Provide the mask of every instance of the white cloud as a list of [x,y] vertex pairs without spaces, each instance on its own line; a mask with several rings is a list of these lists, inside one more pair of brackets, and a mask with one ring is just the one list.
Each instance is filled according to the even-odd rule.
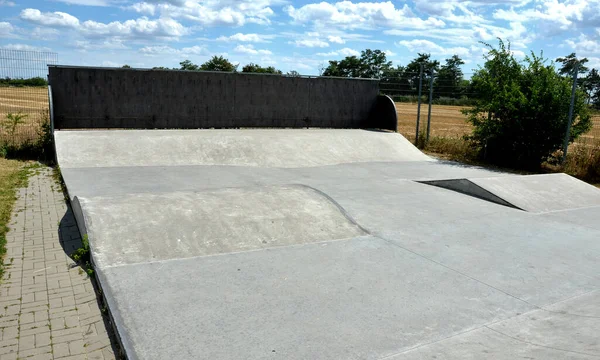
[[0,22],[0,37],[7,37],[11,35],[14,29],[14,27],[8,22]]
[[320,56],[327,57],[348,56],[359,56],[360,52],[350,48],[345,48],[338,50],[325,53],[318,53],[315,55]]
[[455,54],[461,57],[466,57],[471,55],[471,49],[464,47],[452,47],[446,48],[428,40],[422,40],[416,39],[414,40],[403,40],[398,42],[398,45],[406,47],[410,52],[417,53],[430,53],[433,55],[453,55]]
[[6,0],[0,0],[0,6],[7,6],[12,7],[16,5],[14,2]]
[[169,18],[161,18],[153,20],[143,17],[122,22],[117,21],[105,23],[89,20],[82,23],[75,17],[69,14],[61,12],[49,12],[43,13],[36,9],[26,9],[21,12],[21,19],[43,26],[59,28],[73,28],[77,30],[79,34],[92,38],[97,37],[141,38],[148,38],[153,39],[158,37],[165,38],[177,38],[190,33],[188,29],[178,22]]
[[297,40],[293,42],[296,46],[303,47],[307,47],[312,48],[317,47],[322,48],[327,47],[330,45],[328,43],[324,41],[317,38],[312,38],[314,39],[309,39]]
[[44,27],[36,27],[31,30],[29,30],[29,36],[34,39],[43,40],[56,40],[60,32],[56,29]]
[[155,4],[145,3],[147,2],[143,2],[141,3],[136,3],[130,6],[129,9],[133,10],[139,13],[146,15],[154,16],[156,11],[157,6]]
[[600,10],[600,3],[596,0],[572,0],[568,1],[546,0],[539,0],[536,6],[523,9],[515,8],[511,8],[508,10],[502,9],[498,9],[494,12],[493,17],[500,20],[526,22],[538,21],[550,23],[556,25],[563,30],[570,28],[574,24],[582,24],[589,22],[591,26],[596,26],[600,25],[600,19],[597,15]]
[[339,36],[331,36],[331,35],[327,38],[330,43],[344,44],[345,42],[346,41]]
[[167,18],[160,18],[155,20],[151,20],[145,17],[133,20],[129,20],[122,22],[117,21],[109,23],[103,23],[90,20],[83,22],[80,27],[81,33],[93,36],[108,36],[131,37],[146,37],[150,38],[159,37],[171,37],[176,38],[188,34],[189,30],[175,20]]
[[251,55],[271,55],[272,53],[271,51],[267,50],[256,49],[251,45],[239,45],[234,48],[234,52]]
[[47,12],[43,13],[36,9],[28,8],[21,11],[20,18],[26,21],[41,25],[53,27],[70,27],[74,28],[79,26],[79,20],[75,17],[67,13],[61,12]]
[[392,57],[397,55],[398,54],[390,50],[385,50],[383,51],[386,55],[386,57]]
[[107,6],[111,5],[109,1],[101,0],[56,0],[58,1],[69,4],[77,5],[92,6]]
[[86,51],[103,49],[108,50],[116,50],[127,49],[128,47],[124,44],[122,40],[118,39],[108,39],[103,41],[97,41],[93,42],[86,40],[78,40],[73,43],[74,47],[82,51]]
[[237,33],[230,36],[222,36],[216,39],[219,41],[233,41],[244,42],[265,43],[269,43],[271,39],[272,39],[276,36],[272,35],[268,35],[252,33],[247,34]]
[[595,39],[585,34],[580,34],[577,38],[573,38],[565,40],[565,44],[569,46],[579,57],[592,56],[596,56],[600,55],[600,39]]
[[4,45],[0,47],[4,49],[15,50],[38,51],[51,51],[51,49],[47,47],[41,47],[33,46],[25,44],[6,44],[8,45]]
[[417,10],[439,18],[445,21],[460,24],[473,24],[486,22],[486,19],[482,15],[478,14],[469,8],[470,2],[459,1],[455,0],[415,0],[415,7]]
[[151,1],[135,3],[127,8],[146,15],[153,15],[158,14],[162,17],[180,18],[196,22],[204,26],[242,26],[247,23],[270,24],[270,18],[275,14],[269,5],[278,4],[282,1],[268,0],[240,0],[236,1],[232,0],[209,0],[199,1],[195,0],[181,1],[177,0],[175,1]]
[[445,26],[444,22],[438,19],[431,17],[424,19],[417,17],[406,4],[401,8],[396,9],[394,5],[391,1],[383,2],[362,2],[354,3],[350,1],[342,1],[331,4],[326,2],[308,4],[298,8],[290,5],[284,9],[294,21],[299,24],[312,23],[316,26],[326,28],[332,26],[336,26],[348,29],[358,28],[371,29],[382,27],[403,28],[418,28],[423,29],[427,28]]
[[210,53],[205,48],[200,46],[186,47],[180,49],[176,49],[172,47],[168,46],[162,46],[147,46],[140,49],[138,51],[147,56],[153,56],[176,55],[180,56],[199,55],[209,55]]

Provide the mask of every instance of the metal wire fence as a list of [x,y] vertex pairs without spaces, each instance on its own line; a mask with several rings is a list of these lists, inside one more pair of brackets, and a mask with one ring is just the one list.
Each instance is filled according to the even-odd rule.
[[[412,141],[416,141],[417,129],[426,136],[429,121],[430,137],[455,138],[461,138],[472,133],[473,127],[467,122],[462,110],[467,109],[478,99],[479,95],[472,87],[468,80],[453,79],[448,77],[440,78],[425,71],[421,77],[420,72],[403,72],[393,73],[381,79],[380,86],[382,94],[388,95],[395,101],[398,114],[398,128],[400,133]],[[600,112],[592,110],[592,129],[578,138],[571,148],[581,147],[594,149],[600,152]],[[421,103],[419,112],[419,83],[421,83]],[[461,79],[470,79],[473,74],[465,73]],[[420,119],[417,126],[417,118]]]
[[17,147],[37,140],[40,135],[42,125],[49,121],[47,77],[49,64],[58,64],[58,58],[56,53],[4,49],[0,49],[0,144]]

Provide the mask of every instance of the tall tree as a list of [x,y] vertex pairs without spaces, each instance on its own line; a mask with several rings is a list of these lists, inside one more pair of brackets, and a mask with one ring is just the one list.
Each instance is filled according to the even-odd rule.
[[582,86],[586,93],[588,97],[588,104],[592,103],[596,108],[600,108],[600,74],[594,67],[582,81]]
[[413,59],[405,68],[405,73],[410,83],[413,90],[413,94],[418,94],[419,79],[420,73],[420,68],[423,64],[423,91],[424,95],[428,90],[429,86],[429,80],[431,76],[432,72],[437,72],[439,68],[439,61],[435,60],[431,60],[431,54],[419,53],[418,54],[417,58]]
[[329,61],[329,66],[324,70],[322,75],[325,76],[350,77],[354,77],[356,78],[363,77],[364,69],[364,65],[358,57],[354,56],[349,56],[339,61]]
[[329,64],[322,73],[323,76],[355,77],[356,78],[372,78],[381,79],[387,71],[389,71],[392,67],[392,62],[387,60],[385,53],[384,51],[367,49],[361,52],[360,58],[356,56],[348,56],[339,61],[334,60],[329,62]]
[[213,56],[211,59],[199,66],[199,70],[208,71],[213,71],[234,72],[237,70],[238,65],[232,64],[229,60],[222,56]]
[[589,69],[583,65],[588,62],[588,58],[583,58],[579,59],[576,57],[576,53],[572,53],[565,57],[560,57],[555,60],[563,65],[559,69],[559,73],[562,75],[572,76],[576,64],[579,64],[578,73],[583,74],[587,73]]
[[257,73],[278,74],[282,74],[282,71],[275,68],[275,67],[271,66],[267,67],[263,67],[257,64],[253,63],[249,63],[242,68],[242,72],[249,73]]
[[454,55],[450,58],[445,60],[445,64],[440,67],[434,82],[434,93],[439,96],[452,97],[456,98],[460,97],[462,83],[463,77],[463,73],[460,67],[464,62],[458,55]]
[[181,62],[180,63],[180,70],[194,71],[198,71],[199,70],[199,66],[193,63],[189,60],[185,60]]
[[360,77],[380,79],[384,74],[387,71],[392,68],[392,62],[387,60],[385,52],[380,50],[376,50],[366,49],[361,52],[360,60],[363,66],[363,69]]

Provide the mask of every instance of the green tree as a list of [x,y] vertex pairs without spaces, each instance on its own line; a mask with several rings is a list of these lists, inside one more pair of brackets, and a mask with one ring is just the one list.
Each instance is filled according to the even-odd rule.
[[423,53],[418,53],[418,57],[414,59],[406,66],[405,71],[406,77],[410,84],[413,90],[413,94],[418,94],[419,79],[420,73],[420,66],[423,65],[424,72],[423,73],[423,94],[427,93],[429,86],[429,80],[431,76],[432,71],[437,72],[439,67],[439,61],[435,60],[431,60],[431,55]]
[[130,65],[126,64],[121,67],[122,68],[129,69],[132,67]]
[[199,67],[199,70],[208,71],[213,71],[234,72],[237,70],[238,64],[234,65],[227,59],[222,56],[213,56],[211,59],[204,63]]
[[572,76],[576,64],[579,64],[578,73],[583,74],[587,73],[589,69],[583,65],[588,62],[587,58],[578,59],[576,56],[576,53],[572,53],[565,57],[559,57],[554,61],[561,63],[562,65],[559,70],[560,75]]
[[380,80],[380,85],[381,91],[387,94],[392,95],[403,95],[405,96],[411,94],[411,85],[408,77],[405,71],[405,67],[399,65],[394,68],[391,67],[385,70]]
[[581,82],[582,83],[582,87],[587,94],[588,100],[588,106],[591,102],[596,108],[600,108],[600,74],[594,67],[588,74]]
[[200,67],[189,60],[185,60],[181,62],[180,63],[180,70],[195,71],[201,70],[200,69]]
[[360,58],[356,56],[348,56],[339,61],[329,61],[329,64],[322,73],[323,76],[352,77],[359,78],[370,78],[381,79],[392,67],[392,62],[387,60],[385,53],[384,51],[367,49],[361,52]]
[[370,78],[381,79],[384,74],[392,68],[392,62],[387,60],[386,53],[380,50],[376,50],[366,49],[361,52],[360,60],[363,65],[363,70],[360,77]]
[[298,71],[294,70],[291,70],[286,73],[286,76],[293,77],[300,77],[301,75]]
[[353,77],[357,78],[362,77],[364,70],[364,65],[358,57],[354,56],[349,56],[339,61],[329,61],[328,67],[323,71],[322,75],[325,76],[348,77]]
[[282,74],[282,71],[279,70],[272,66],[266,67],[261,67],[260,65],[252,63],[249,63],[242,68],[242,72],[249,73],[257,73],[278,74]]
[[437,96],[451,97],[458,98],[461,96],[461,92],[463,77],[463,73],[460,67],[464,62],[458,55],[454,55],[450,58],[445,60],[445,64],[441,66],[434,81],[434,94]]
[[[488,44],[484,44],[489,50],[485,57],[485,65],[477,70],[472,79],[473,87],[481,96],[474,107],[464,110],[469,122],[474,125],[474,131],[470,138],[488,161],[505,166],[532,169],[536,168],[555,151],[561,149],[567,125],[572,83],[569,78],[559,75],[553,65],[546,65],[544,59],[533,54],[520,63],[515,59],[508,46],[499,38],[499,47],[495,48]],[[591,128],[590,116],[585,101],[585,94],[581,91],[577,91],[574,112],[574,121],[570,135],[570,142]]]

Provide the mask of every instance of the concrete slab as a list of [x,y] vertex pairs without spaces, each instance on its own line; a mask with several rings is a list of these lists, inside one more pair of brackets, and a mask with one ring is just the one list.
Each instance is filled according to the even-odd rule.
[[61,168],[62,176],[68,184],[69,193],[84,197],[109,196],[137,193],[159,193],[179,191],[197,191],[227,187],[241,187],[257,185],[281,185],[295,183],[303,183],[311,185],[330,184],[343,187],[345,182],[339,179],[349,179],[356,182],[368,182],[375,178],[384,179],[426,180],[431,178],[450,179],[465,175],[471,178],[509,175],[476,167],[440,162],[402,161],[404,162],[381,162],[353,163],[325,166],[287,169],[283,168],[244,167],[238,166],[165,166],[119,167]]
[[600,206],[600,189],[565,174],[543,174],[541,175],[515,176],[496,178],[485,178],[469,179],[472,183],[493,194],[513,205],[526,211],[538,213],[590,207],[595,206]]
[[398,133],[364,130],[294,129],[282,130],[231,129],[227,130],[159,130],[83,131],[55,131],[57,156],[63,168],[138,166],[213,165],[279,167],[289,168],[327,165],[354,162],[383,161],[433,161]]
[[362,237],[349,240],[262,250],[258,251],[108,268],[102,271],[114,303],[110,308],[121,317],[128,354],[132,359],[168,359],[172,358],[205,359],[261,359],[273,357],[285,359],[380,359],[421,343],[439,340],[465,330],[531,310],[531,306],[501,292],[377,238]]
[[[89,237],[98,276],[129,358],[227,359],[238,358],[332,359],[431,358],[512,358],[520,356],[547,358],[587,358],[600,355],[592,335],[599,332],[595,292],[600,286],[600,231],[597,220],[600,208],[581,196],[585,209],[569,209],[578,204],[570,198],[536,203],[536,187],[521,177],[439,161],[419,161],[399,135],[361,131],[265,130],[207,131],[195,132],[122,131],[62,133],[58,135],[59,159],[70,196],[81,198],[83,212],[78,210],[78,222]],[[505,196],[524,196],[536,212],[526,212],[446,189],[423,184],[415,180],[468,179],[473,182],[489,178],[517,189]],[[84,142],[79,154],[71,141]],[[563,188],[572,180],[556,177]],[[537,324],[528,316],[537,311],[535,318],[546,319]],[[547,210],[558,203],[564,210]],[[163,156],[150,148],[166,150]]]
[[103,268],[112,266],[261,249],[273,247],[349,238],[367,234],[338,205],[325,195],[307,186],[287,185],[244,188],[232,188],[192,193],[176,192],[161,194],[137,194],[115,197],[75,198],[76,211],[83,214],[95,264]]

